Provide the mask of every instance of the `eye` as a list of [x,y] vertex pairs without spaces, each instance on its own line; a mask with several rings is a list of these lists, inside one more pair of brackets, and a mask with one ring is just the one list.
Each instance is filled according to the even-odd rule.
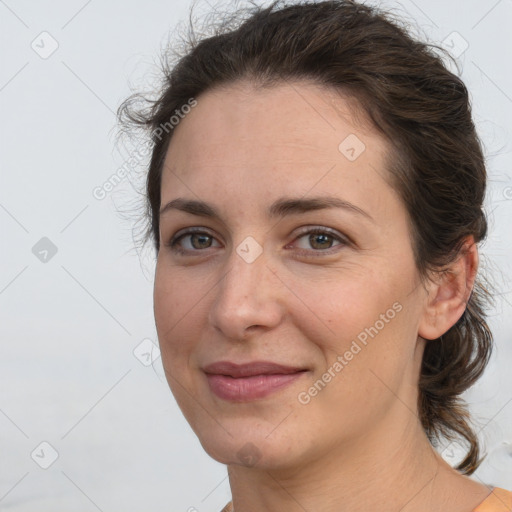
[[[337,246],[343,246],[348,245],[349,241],[342,236],[328,229],[316,227],[303,232],[298,236],[296,240],[304,239],[306,244],[310,247],[300,247],[307,250],[304,252],[311,253],[318,252],[325,253],[328,251],[329,255],[332,251],[329,250]],[[340,242],[336,245],[332,245],[335,241]]]
[[[200,229],[191,229],[173,238],[166,245],[176,252],[182,254],[193,252],[197,252],[212,247],[212,242],[215,238],[209,233]],[[184,240],[189,242],[184,248],[182,243]]]
[[[326,253],[331,254],[336,246],[347,246],[350,242],[348,239],[337,233],[326,228],[315,227],[304,230],[294,241],[304,239],[308,247],[299,247],[302,253],[306,253],[309,255],[319,256]],[[195,228],[179,234],[175,236],[168,242],[165,245],[171,248],[176,253],[183,254],[198,253],[206,249],[213,247],[220,247],[212,245],[215,237],[205,230],[200,228]],[[333,245],[334,242],[339,244]],[[314,254],[315,252],[322,254]]]

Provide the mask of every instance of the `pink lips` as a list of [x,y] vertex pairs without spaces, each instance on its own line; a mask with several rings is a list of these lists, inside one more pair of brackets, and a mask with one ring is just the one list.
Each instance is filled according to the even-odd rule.
[[305,369],[280,365],[271,362],[261,361],[240,365],[226,361],[221,361],[204,367],[210,389],[219,397],[223,399],[238,402],[249,401],[262,398],[290,384],[304,374]]

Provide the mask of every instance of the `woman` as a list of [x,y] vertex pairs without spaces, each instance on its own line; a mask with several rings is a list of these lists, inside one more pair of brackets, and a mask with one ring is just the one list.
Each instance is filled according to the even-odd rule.
[[[512,510],[512,493],[469,478],[481,462],[479,444],[460,395],[479,378],[489,359],[493,340],[485,320],[486,292],[477,279],[478,245],[486,236],[487,224],[483,208],[487,172],[464,85],[428,46],[412,39],[392,16],[351,1],[332,1],[256,8],[233,29],[233,19],[219,26],[215,36],[191,44],[181,61],[166,70],[162,93],[147,109],[137,110],[139,95],[128,99],[120,109],[121,119],[149,128],[153,144],[147,183],[148,231],[157,253],[154,293],[155,319],[167,381],[182,411],[208,455],[227,466],[233,499],[223,511],[320,511],[483,512]],[[445,462],[440,453],[458,439],[468,450],[455,469]]]

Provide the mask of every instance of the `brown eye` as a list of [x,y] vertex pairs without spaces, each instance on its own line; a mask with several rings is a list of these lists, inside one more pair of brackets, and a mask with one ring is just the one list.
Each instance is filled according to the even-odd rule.
[[309,234],[309,242],[314,249],[327,249],[331,246],[333,237],[331,235],[323,234]]
[[216,239],[206,231],[190,230],[173,238],[167,245],[174,251],[178,253],[192,253],[201,251],[213,247],[212,243]]
[[192,237],[190,238],[191,244],[194,249],[202,249],[210,247],[212,242],[210,236],[206,234],[200,234],[196,233],[188,236]]
[[[348,241],[341,236],[325,229],[315,228],[316,229],[311,229],[298,236],[296,240],[306,240],[305,244],[299,247],[307,252],[311,253],[318,252],[316,253],[325,252],[338,246],[344,247],[342,246],[348,245]],[[339,242],[335,244],[334,242]]]

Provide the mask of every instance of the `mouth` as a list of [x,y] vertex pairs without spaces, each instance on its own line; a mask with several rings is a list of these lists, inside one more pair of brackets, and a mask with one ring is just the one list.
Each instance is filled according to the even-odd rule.
[[222,399],[235,402],[246,402],[264,398],[271,394],[288,386],[305,374],[308,370],[303,368],[286,366],[266,361],[259,361],[246,364],[238,364],[226,361],[222,361],[205,366],[202,370],[205,372],[210,390],[217,396]]

